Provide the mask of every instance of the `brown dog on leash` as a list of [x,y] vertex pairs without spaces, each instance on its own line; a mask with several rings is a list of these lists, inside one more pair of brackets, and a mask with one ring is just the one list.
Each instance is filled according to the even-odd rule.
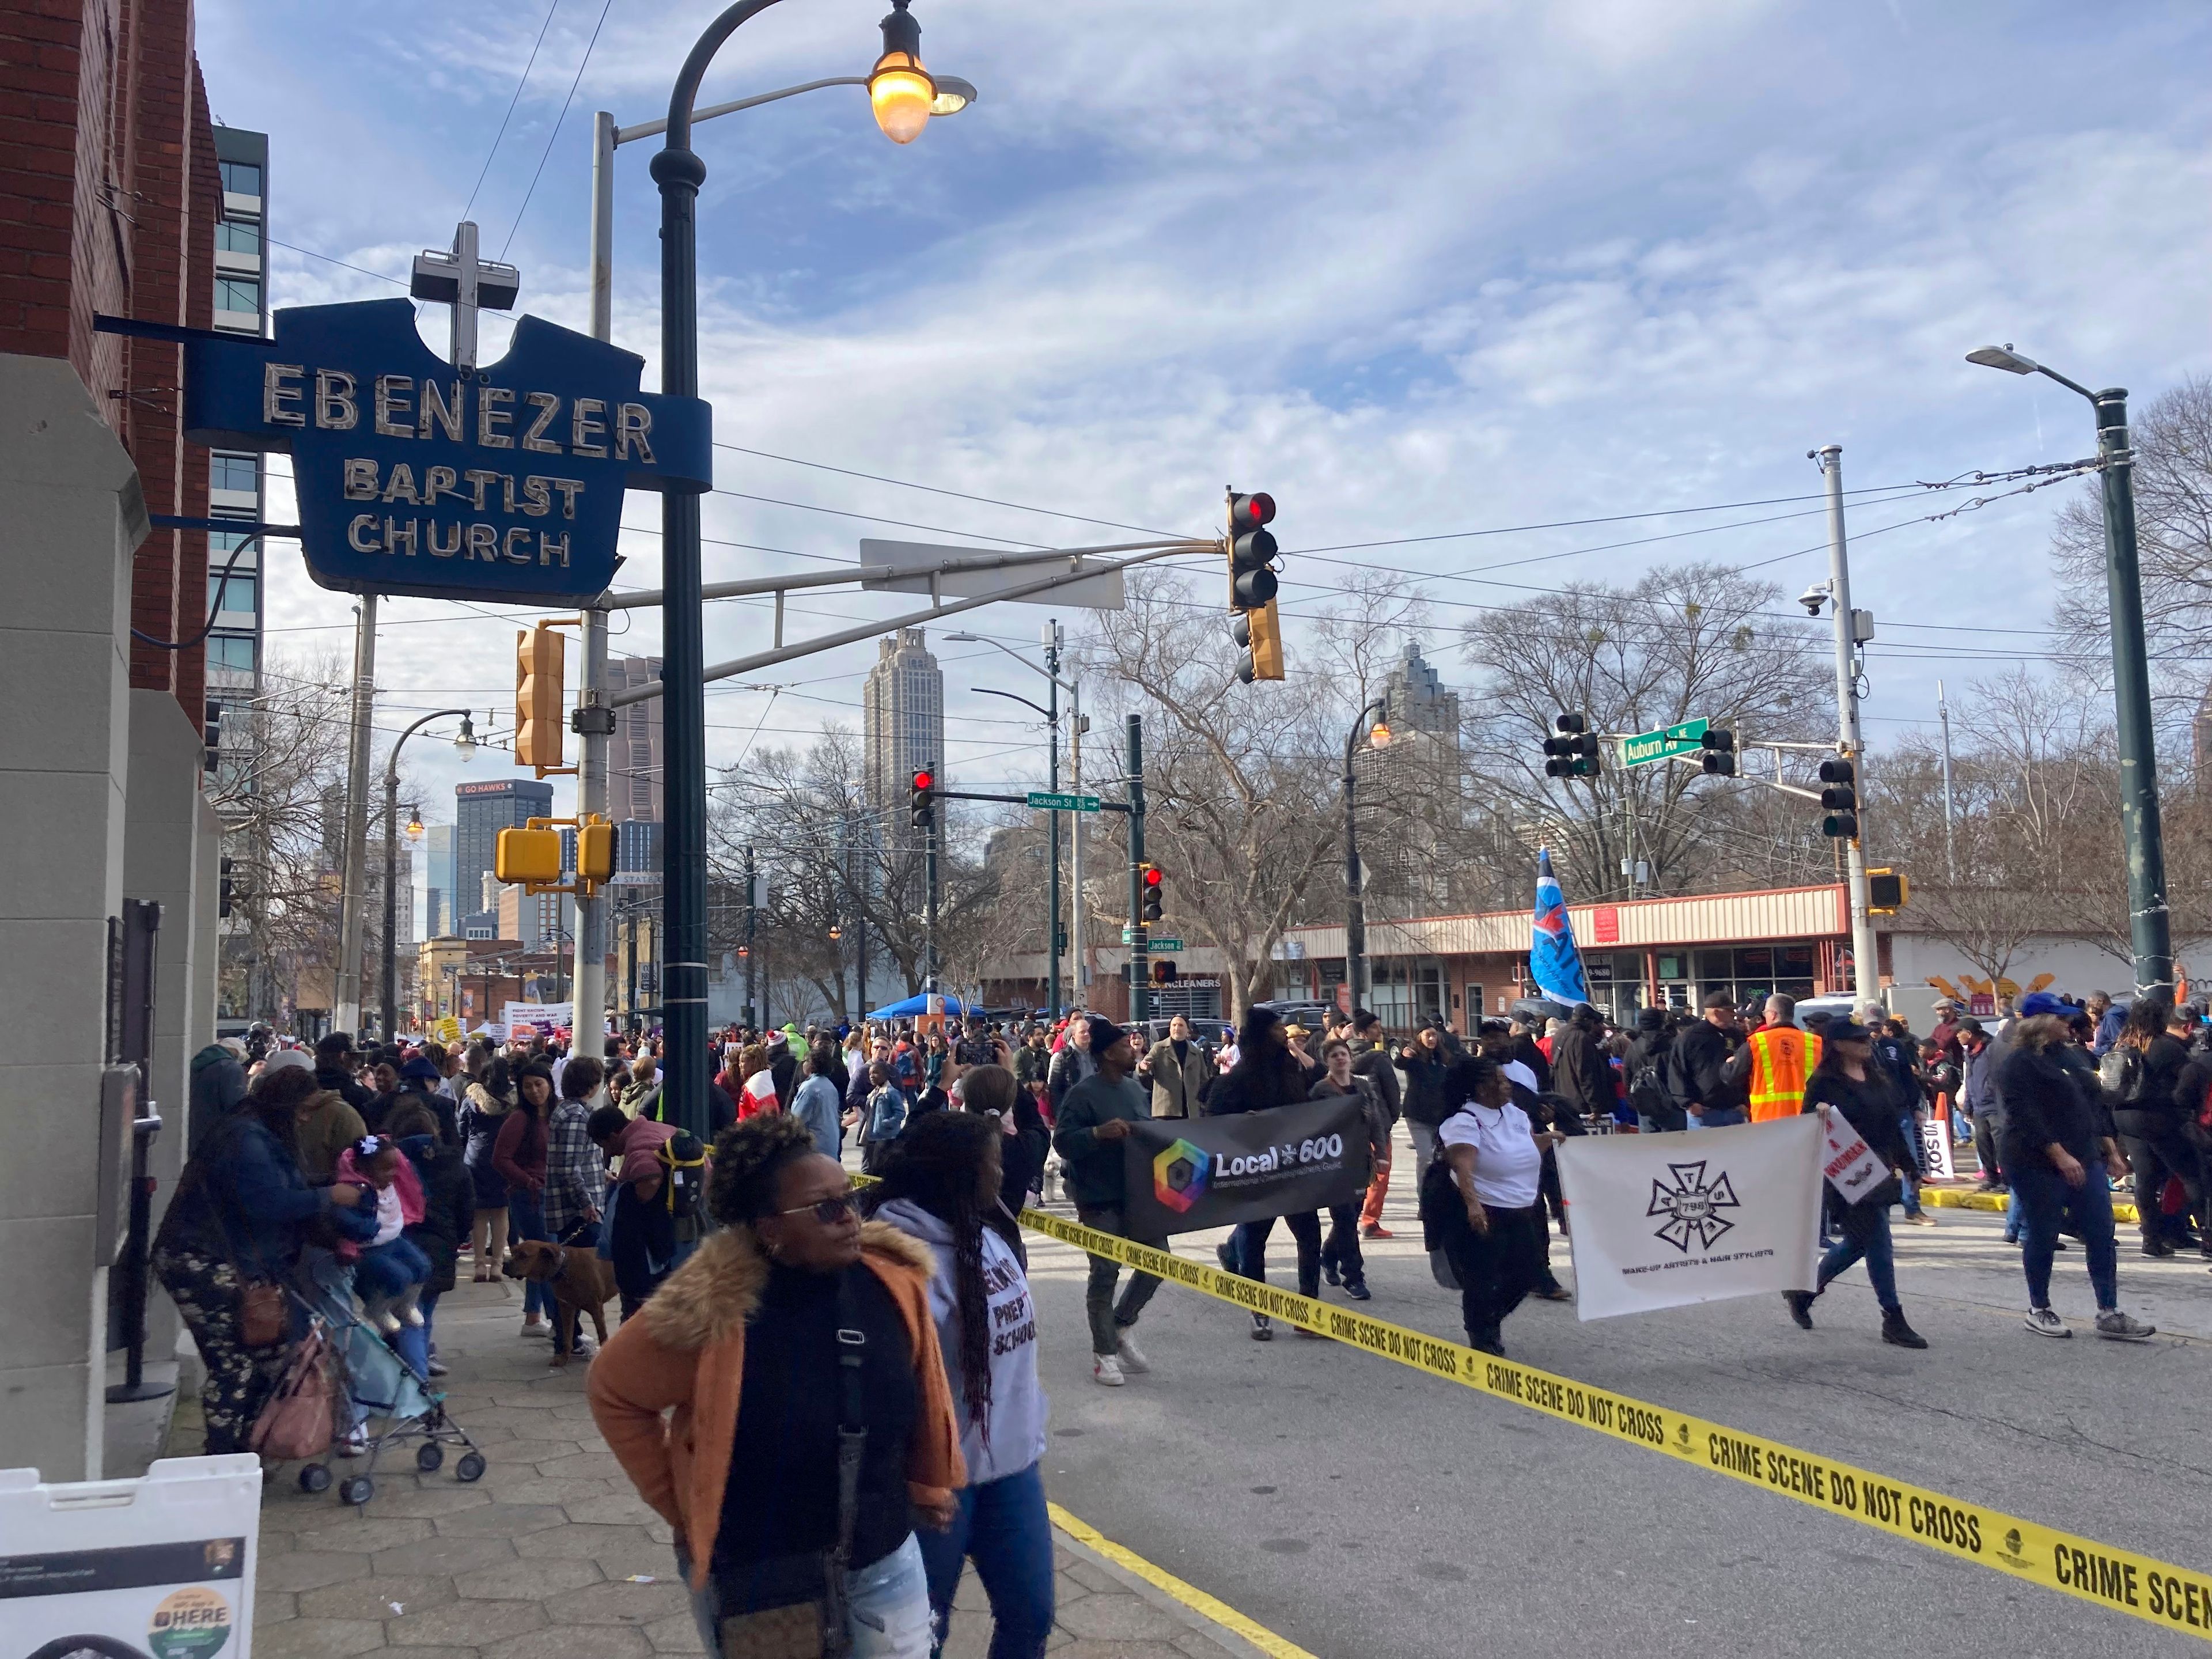
[[544,1241],[526,1240],[512,1243],[503,1270],[507,1278],[549,1285],[555,1299],[552,1366],[566,1365],[580,1334],[582,1316],[588,1313],[601,1346],[609,1335],[603,1314],[605,1303],[617,1295],[611,1263],[598,1257],[595,1246],[564,1246]]

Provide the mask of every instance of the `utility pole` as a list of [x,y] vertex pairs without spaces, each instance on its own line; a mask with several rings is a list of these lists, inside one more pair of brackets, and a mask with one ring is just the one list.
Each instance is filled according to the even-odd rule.
[[1937,681],[1939,723],[1941,730],[1942,774],[1948,884],[1956,886],[1957,876],[1955,860],[1953,769],[1950,723],[1943,680]]
[[367,793],[374,696],[374,669],[378,595],[362,594],[356,607],[357,624],[343,842],[339,939],[334,996],[334,1029],[359,1035],[362,1012]]
[[1129,898],[1130,907],[1129,992],[1131,1024],[1139,1025],[1149,1017],[1149,933],[1144,916],[1145,798],[1142,769],[1142,741],[1141,716],[1133,714],[1127,717],[1127,763],[1129,810]]
[[1341,779],[1344,810],[1345,880],[1347,908],[1346,965],[1349,1015],[1356,1013],[1363,1006],[1365,942],[1363,873],[1357,842],[1355,760],[1361,736],[1367,731],[1370,714],[1388,718],[1387,698],[1372,699],[1356,719],[1346,739]]
[[744,852],[744,908],[745,1007],[744,1024],[749,1031],[757,1031],[757,964],[754,947],[757,936],[757,911],[756,899],[757,890],[754,848],[748,846]]
[[1833,610],[1837,690],[1839,722],[1838,752],[1854,766],[1862,833],[1849,837],[1845,846],[1850,916],[1854,964],[1854,1000],[1857,1006],[1881,1000],[1876,941],[1873,926],[1863,837],[1869,787],[1856,687],[1856,614],[1851,605],[1839,447],[1832,444],[1820,447],[1815,454],[1826,478],[1831,550],[1830,595]]
[[872,893],[872,851],[875,830],[871,811],[864,806],[858,816],[861,827],[854,854],[860,879],[854,909],[856,970],[858,1000],[854,1013],[855,1024],[864,1024],[869,993],[868,915],[866,904]]
[[[1060,813],[1055,809],[1048,813],[1048,1000],[1055,1021],[1062,1012],[1060,966],[1062,957],[1060,868]],[[1050,732],[1047,787],[1056,793],[1060,788],[1059,719],[1059,629],[1056,620],[1047,623],[1046,667],[1048,678],[1048,721]]]
[[[1087,957],[1085,945],[1084,870],[1084,813],[1068,814],[1071,842],[1071,891],[1069,896],[1071,949],[1069,1007],[1087,1006]],[[1079,682],[1071,682],[1070,763],[1070,788],[1079,795],[1082,787],[1081,743],[1084,719],[1081,713]]]

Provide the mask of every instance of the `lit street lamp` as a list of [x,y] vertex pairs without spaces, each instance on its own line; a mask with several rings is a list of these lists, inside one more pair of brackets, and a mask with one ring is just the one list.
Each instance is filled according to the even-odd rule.
[[[410,735],[433,720],[458,714],[463,722],[453,744],[464,763],[471,759],[477,747],[471,710],[447,709],[423,715],[403,731],[392,746],[386,771],[384,828],[385,850],[384,921],[382,951],[380,1037],[388,1043],[397,1036],[396,897],[396,845],[399,832],[398,823],[398,758],[401,748]],[[406,830],[410,837],[418,837],[423,830],[417,807]]]
[[[671,490],[663,496],[663,721],[665,775],[669,782],[664,827],[665,960],[663,997],[667,1093],[677,1124],[696,1134],[708,1133],[707,948],[707,822],[700,500],[697,495]],[[654,155],[650,170],[661,191],[661,392],[671,398],[696,398],[699,387],[696,209],[707,167],[690,145],[698,88],[718,52],[735,30],[776,0],[738,0],[706,27],[683,64],[672,90],[664,148]],[[881,68],[937,85],[920,63],[919,26],[908,13],[908,0],[893,0],[894,11],[883,21]],[[902,79],[884,85],[887,112],[903,125],[910,114],[911,86]],[[594,334],[601,334],[602,295],[594,289]],[[908,61],[886,64],[895,53]]]
[[[1347,904],[1346,968],[1349,1016],[1364,1006],[1364,884],[1357,843],[1355,803],[1356,780],[1354,760],[1363,735],[1376,750],[1388,747],[1393,736],[1387,722],[1387,701],[1377,698],[1363,708],[1346,736],[1341,778],[1345,817],[1345,878]],[[1376,716],[1371,728],[1369,725],[1369,715]]]
[[2121,815],[2136,994],[2171,994],[2174,982],[2146,651],[2125,389],[2093,391],[2006,346],[1982,348],[1967,354],[1967,362],[2021,375],[2039,374],[2089,400],[2095,410],[2121,781]]

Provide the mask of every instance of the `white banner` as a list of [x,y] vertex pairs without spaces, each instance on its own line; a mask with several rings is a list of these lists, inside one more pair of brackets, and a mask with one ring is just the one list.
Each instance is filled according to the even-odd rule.
[[508,1002],[503,1007],[503,1020],[511,1033],[522,1024],[531,1026],[532,1036],[549,1036],[556,1026],[568,1026],[572,1020],[573,1003],[568,1002],[546,1004],[519,1002]]
[[1812,1289],[1817,1270],[1822,1137],[1817,1117],[1800,1116],[1712,1130],[1649,1135],[1572,1137],[1558,1147],[1558,1165],[1571,1226],[1577,1310],[1583,1321],[1783,1290]]

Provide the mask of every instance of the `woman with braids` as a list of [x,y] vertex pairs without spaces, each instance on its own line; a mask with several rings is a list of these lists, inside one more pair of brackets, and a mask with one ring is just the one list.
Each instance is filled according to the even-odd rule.
[[[938,1262],[929,1294],[941,1350],[947,1356],[969,1486],[957,1494],[958,1511],[949,1531],[921,1538],[939,1652],[947,1637],[952,1604],[966,1559],[974,1559],[995,1621],[988,1659],[1037,1659],[1052,1630],[1054,1607],[1053,1544],[1039,1463],[1046,1445],[1047,1399],[1037,1377],[1036,1311],[1027,1285],[1018,1224],[1001,1202],[1002,1153],[1017,1141],[993,1118],[971,1110],[933,1113],[915,1121],[895,1145],[881,1183],[870,1196],[874,1214],[932,1247]],[[995,1072],[1010,1104],[1014,1091],[1011,1073],[989,1066],[969,1072],[969,1082]]]
[[[759,1114],[724,1131],[716,1141],[706,1205],[718,1227],[604,1346],[586,1379],[594,1420],[643,1499],[670,1523],[708,1652],[751,1651],[787,1619],[802,1622],[823,1598],[828,1571],[842,1571],[852,1659],[923,1659],[932,1642],[927,1582],[913,1519],[941,1531],[953,1522],[966,1477],[929,1294],[933,1265],[927,1248],[884,1221],[860,1222],[842,1165],[817,1152],[807,1127],[786,1113]],[[860,1431],[856,1504],[841,1514],[839,1450],[847,1430]]]

